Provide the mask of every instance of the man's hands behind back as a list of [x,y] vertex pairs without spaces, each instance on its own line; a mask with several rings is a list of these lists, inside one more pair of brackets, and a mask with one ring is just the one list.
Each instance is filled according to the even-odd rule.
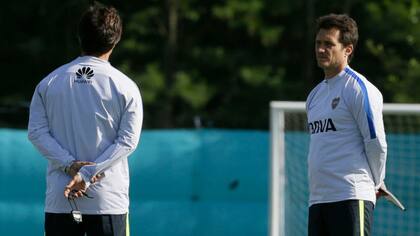
[[[66,187],[64,193],[65,197],[76,198],[81,197],[86,194],[85,193],[89,185],[84,181],[80,174],[78,174],[79,170],[84,166],[89,165],[94,165],[97,163],[85,161],[74,161],[70,166],[65,169],[65,172],[72,177],[72,179]],[[103,172],[91,178],[93,179],[89,182],[94,183],[99,181],[105,176]]]
[[70,166],[65,168],[65,173],[72,177],[73,177],[79,172],[80,168],[86,165],[95,165],[95,163],[94,162],[84,161],[74,161]]

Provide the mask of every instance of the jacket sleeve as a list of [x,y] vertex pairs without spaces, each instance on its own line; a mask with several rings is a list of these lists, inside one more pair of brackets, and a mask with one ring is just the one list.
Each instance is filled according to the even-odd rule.
[[383,109],[383,102],[382,95],[377,88],[370,84],[366,84],[361,80],[359,79],[353,92],[353,102],[351,102],[351,109],[363,138],[366,157],[369,165],[375,186],[375,190],[378,190],[380,186],[383,182],[385,177],[385,171],[387,155],[387,145],[386,141],[382,111]]
[[130,99],[126,102],[126,106],[123,114],[120,123],[116,139],[114,141],[102,154],[97,157],[95,161],[96,165],[90,166],[83,166],[79,172],[86,183],[89,183],[91,178],[96,175],[103,172],[111,167],[123,158],[131,154],[136,148],[140,139],[143,117],[143,109],[141,97],[137,88],[132,92],[133,94]]
[[42,94],[42,84],[40,83],[36,88],[31,102],[30,109],[29,121],[28,126],[28,138],[32,143],[39,151],[55,168],[59,168],[63,169],[76,159],[68,151],[63,148],[51,134],[49,128],[48,117],[47,117],[45,105]]

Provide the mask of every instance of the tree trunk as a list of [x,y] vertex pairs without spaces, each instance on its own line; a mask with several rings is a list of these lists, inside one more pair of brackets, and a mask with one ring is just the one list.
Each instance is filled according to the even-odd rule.
[[162,106],[159,125],[165,128],[170,128],[174,126],[173,108],[174,104],[174,97],[172,92],[173,88],[176,70],[176,62],[177,42],[178,14],[178,0],[167,0],[168,22],[167,41],[165,49],[165,56],[164,60],[165,66],[165,80],[167,92],[165,92],[165,98],[166,102]]
[[315,21],[314,12],[314,8],[315,0],[307,0],[306,7],[306,34],[304,57],[304,77],[307,82],[306,86],[307,90],[311,89],[313,87],[314,81],[314,72],[313,70],[315,57],[314,56],[315,51],[314,50],[315,33],[314,30]]

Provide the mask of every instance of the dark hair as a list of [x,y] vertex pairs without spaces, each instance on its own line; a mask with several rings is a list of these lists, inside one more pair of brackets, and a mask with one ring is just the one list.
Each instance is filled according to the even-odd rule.
[[357,24],[352,18],[347,15],[343,14],[331,14],[319,17],[316,22],[316,30],[317,34],[321,29],[330,29],[335,28],[339,30],[340,34],[339,38],[339,42],[345,46],[353,45],[353,51],[351,55],[349,55],[348,61],[350,62],[353,56],[358,40],[358,29]]
[[106,6],[95,1],[83,14],[79,23],[78,31],[79,39],[82,51],[87,54],[102,54],[107,52],[115,46],[120,40],[122,32],[122,22],[118,12],[115,8]]

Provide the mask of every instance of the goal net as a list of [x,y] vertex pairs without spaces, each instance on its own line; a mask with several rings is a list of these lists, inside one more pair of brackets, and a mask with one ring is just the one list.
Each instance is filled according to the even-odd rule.
[[[302,236],[307,235],[308,202],[307,157],[310,138],[307,129],[307,123],[304,102],[281,102],[273,101],[270,105],[271,162],[270,185],[270,199],[269,232],[270,236]],[[420,227],[420,104],[384,104],[384,116],[385,130],[387,135],[388,155],[385,180],[388,187],[402,202],[407,209],[404,213],[383,198],[377,202],[374,213],[373,235],[419,235]]]

